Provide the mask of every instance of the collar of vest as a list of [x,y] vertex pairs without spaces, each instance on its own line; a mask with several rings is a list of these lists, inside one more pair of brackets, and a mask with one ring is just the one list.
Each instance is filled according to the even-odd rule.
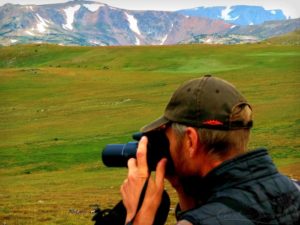
[[259,148],[229,160],[225,161],[220,165],[209,172],[201,181],[201,185],[199,185],[201,196],[205,196],[209,197],[212,194],[242,183],[260,178],[269,176],[278,172],[271,158],[268,154],[267,149],[263,148]]

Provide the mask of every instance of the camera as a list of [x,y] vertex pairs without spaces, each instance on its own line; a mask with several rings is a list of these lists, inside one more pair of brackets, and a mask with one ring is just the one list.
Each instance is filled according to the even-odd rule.
[[102,160],[105,165],[109,167],[127,167],[127,162],[129,158],[136,158],[136,154],[138,145],[138,141],[140,140],[142,136],[146,136],[148,138],[147,151],[147,161],[148,167],[150,171],[154,171],[158,162],[163,158],[167,158],[168,161],[167,166],[167,171],[170,171],[172,166],[170,154],[169,149],[169,142],[164,131],[153,131],[145,133],[136,133],[131,136],[135,141],[130,142],[123,144],[109,144],[103,149],[102,154]]

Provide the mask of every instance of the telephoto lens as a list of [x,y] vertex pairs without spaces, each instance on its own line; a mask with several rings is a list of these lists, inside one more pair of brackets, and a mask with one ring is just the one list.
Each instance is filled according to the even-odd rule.
[[107,144],[102,153],[102,160],[104,164],[108,167],[126,167],[128,159],[131,158],[135,157],[138,145],[137,141],[133,142],[129,142],[126,144]]
[[136,157],[137,148],[138,146],[138,142],[142,136],[146,136],[148,138],[147,153],[147,158],[148,168],[152,171],[154,171],[158,162],[163,158],[168,158],[168,166],[170,167],[171,163],[171,159],[169,151],[169,143],[168,139],[163,131],[153,131],[146,133],[137,133],[132,136],[135,141],[130,142],[123,144],[109,144],[103,149],[102,154],[102,160],[105,165],[109,167],[127,167],[127,163],[128,159]]

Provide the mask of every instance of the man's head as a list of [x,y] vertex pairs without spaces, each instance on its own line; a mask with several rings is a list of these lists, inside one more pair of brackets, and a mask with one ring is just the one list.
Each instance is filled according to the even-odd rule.
[[[164,115],[141,129],[144,133],[166,126],[168,127],[167,133],[170,143],[170,150],[176,168],[176,158],[180,157],[179,161],[185,161],[187,157],[195,157],[195,163],[207,158],[202,156],[208,156],[217,160],[223,161],[231,155],[237,154],[246,150],[249,136],[249,131],[252,126],[252,112],[251,107],[247,101],[233,85],[224,80],[207,75],[201,78],[188,81],[182,85],[175,91],[168,104],[165,110]],[[185,149],[191,149],[182,153],[178,148]],[[189,161],[190,165],[185,166],[192,167],[192,160]],[[178,162],[182,167],[184,163]],[[177,152],[174,152],[175,147]]]
[[249,128],[252,126],[252,121],[245,121],[235,115],[236,109],[247,105],[251,110],[251,108],[247,101],[233,85],[224,80],[208,75],[207,75],[201,78],[191,80],[186,82],[177,89],[173,94],[165,110],[164,115],[148,125],[143,127],[141,130],[145,133],[158,128],[170,122],[175,122],[189,126],[200,128],[205,128],[219,130],[231,130]]

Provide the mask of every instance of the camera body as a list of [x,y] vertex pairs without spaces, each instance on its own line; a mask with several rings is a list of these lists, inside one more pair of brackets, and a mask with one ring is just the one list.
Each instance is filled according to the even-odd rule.
[[173,167],[171,162],[172,162],[169,150],[169,142],[164,131],[152,131],[145,133],[136,133],[132,136],[135,141],[129,142],[125,144],[109,144],[103,149],[102,154],[102,160],[105,165],[109,167],[127,167],[127,163],[128,159],[132,158],[136,158],[136,154],[138,146],[138,142],[142,136],[146,136],[148,138],[147,151],[147,159],[148,167],[150,171],[155,171],[157,163],[163,158],[167,158],[168,161],[167,166],[167,171],[171,171]]

